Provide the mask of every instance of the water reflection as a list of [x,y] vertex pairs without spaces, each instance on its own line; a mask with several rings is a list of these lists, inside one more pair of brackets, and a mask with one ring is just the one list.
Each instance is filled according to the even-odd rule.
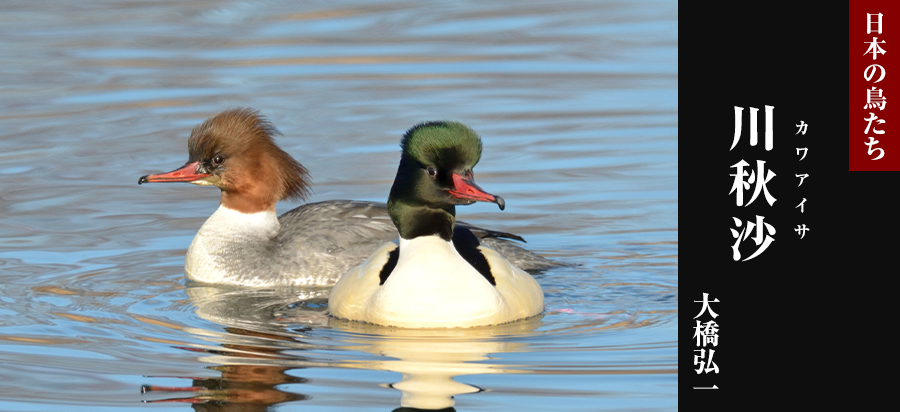
[[[193,409],[199,411],[267,411],[270,407],[281,403],[308,399],[308,396],[280,390],[276,386],[284,384],[298,384],[307,383],[306,379],[292,376],[286,373],[294,366],[277,366],[266,364],[257,365],[251,364],[226,364],[207,368],[221,373],[221,377],[201,378],[193,378],[191,386],[185,387],[165,387],[153,385],[144,385],[141,393],[157,392],[172,393],[191,392],[190,397],[171,397],[145,402],[183,402],[192,404]],[[273,356],[277,356],[281,348],[247,345],[224,344],[221,351],[186,348],[181,348],[209,354],[212,358],[227,354],[247,359],[248,363],[255,359],[269,359]],[[237,328],[226,328],[229,333],[266,339],[285,339],[285,338]]]
[[[509,373],[505,366],[491,362],[490,354],[526,350],[525,344],[513,338],[530,334],[542,325],[541,317],[499,326],[459,329],[414,329],[392,328],[333,319],[326,315],[327,289],[291,291],[249,290],[212,286],[188,286],[185,291],[199,317],[224,326],[223,332],[186,326],[184,330],[216,343],[210,346],[185,346],[178,349],[197,352],[201,361],[218,364],[207,368],[222,374],[218,377],[192,378],[191,386],[179,387],[145,384],[142,390],[146,396],[145,402],[186,402],[198,411],[264,411],[281,403],[309,399],[307,395],[288,391],[279,385],[308,383],[307,379],[299,376],[304,368],[319,366],[396,372],[401,374],[400,381],[383,385],[401,391],[399,410],[453,410],[455,395],[479,392],[481,388],[456,381],[457,376],[480,374]],[[337,334],[337,341],[321,342],[310,341],[309,332],[317,328],[329,328]],[[322,349],[325,345],[339,355],[334,360],[304,356],[306,351]],[[370,359],[346,356],[346,352],[374,354]]]
[[347,367],[401,372],[401,381],[390,386],[401,391],[401,406],[425,409],[437,409],[453,407],[455,395],[479,392],[480,388],[456,381],[455,377],[465,375],[500,373],[509,373],[502,365],[492,363],[489,354],[525,350],[525,345],[521,342],[505,339],[512,336],[529,334],[542,325],[541,316],[504,325],[472,328],[436,329],[415,329],[391,328],[353,322],[333,320],[332,326],[353,333],[345,341],[351,345],[348,349],[379,355],[381,359],[369,361],[346,363],[341,366]]
[[[223,325],[224,332],[184,326],[184,330],[218,344],[213,346],[183,346],[178,349],[201,353],[199,360],[217,364],[206,369],[220,373],[219,377],[193,378],[190,387],[170,387],[155,385],[143,385],[142,392],[149,395],[162,392],[167,397],[144,401],[149,402],[183,402],[192,404],[193,409],[199,411],[267,411],[272,406],[286,402],[306,400],[308,396],[279,389],[278,385],[307,383],[307,379],[291,375],[288,371],[299,368],[298,364],[307,361],[304,357],[284,354],[286,350],[307,346],[277,323],[277,310],[291,307],[295,302],[313,300],[326,295],[327,290],[314,289],[293,293],[287,293],[268,290],[242,290],[233,288],[206,286],[189,286],[184,291],[201,318]],[[322,313],[311,313],[313,319],[326,320]],[[173,394],[190,392],[190,396],[173,396]]]

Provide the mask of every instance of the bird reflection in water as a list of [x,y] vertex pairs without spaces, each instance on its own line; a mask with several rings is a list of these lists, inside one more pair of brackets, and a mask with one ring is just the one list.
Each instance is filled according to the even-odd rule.
[[432,410],[454,407],[455,403],[454,396],[478,392],[483,389],[454,380],[457,376],[510,373],[506,365],[490,363],[491,356],[500,353],[526,351],[526,345],[521,338],[530,334],[542,324],[541,315],[533,318],[502,325],[468,328],[424,329],[391,328],[357,322],[332,320],[332,328],[353,332],[345,340],[348,349],[379,355],[379,359],[370,361],[345,362],[340,366],[359,369],[391,371],[401,373],[401,381],[389,386],[401,391],[401,406]]
[[[185,290],[200,317],[225,326],[224,333],[185,327],[185,331],[219,342],[217,347],[178,347],[185,350],[207,354],[200,360],[218,364],[207,369],[221,372],[221,378],[192,378],[191,387],[142,386],[146,397],[154,393],[165,393],[171,397],[144,402],[187,402],[197,411],[272,411],[271,407],[286,402],[308,400],[309,396],[282,390],[285,384],[305,384],[307,379],[288,374],[311,366],[399,372],[401,380],[387,386],[401,391],[400,407],[392,412],[429,411],[455,411],[455,396],[478,392],[483,389],[454,380],[459,375],[509,373],[505,366],[488,362],[492,354],[527,350],[521,338],[529,335],[542,324],[541,316],[504,325],[469,328],[437,329],[410,329],[385,327],[330,318],[324,313],[328,291],[286,296],[273,292],[239,290],[209,286],[192,286]],[[321,346],[305,341],[316,328],[340,331],[337,340]],[[310,349],[325,350],[330,358],[307,358],[296,354]],[[377,355],[375,360],[359,360],[359,352]],[[171,395],[190,391],[189,397]]]
[[[306,383],[307,379],[289,375],[286,371],[297,368],[293,366],[277,366],[268,364],[228,364],[208,367],[208,369],[220,372],[222,376],[205,378],[193,377],[191,386],[183,387],[167,387],[151,385],[142,386],[142,393],[159,392],[192,392],[190,397],[177,397],[154,400],[144,400],[148,403],[165,402],[178,402],[191,403],[195,411],[240,411],[244,412],[269,411],[270,407],[281,403],[309,399],[306,395],[279,390],[277,386],[285,384],[299,384]],[[212,350],[187,347],[177,347],[185,350],[205,353],[215,356],[239,356],[248,360],[280,358],[283,348],[233,344],[224,344],[221,350]],[[289,339],[279,336],[230,327],[225,330],[234,335],[249,336],[267,339],[284,340]]]

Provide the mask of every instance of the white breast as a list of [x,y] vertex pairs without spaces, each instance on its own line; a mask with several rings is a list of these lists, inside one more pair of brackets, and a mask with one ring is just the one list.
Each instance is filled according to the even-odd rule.
[[513,266],[494,250],[480,245],[479,250],[489,263],[496,285],[492,285],[459,255],[451,243],[434,236],[426,236],[408,240],[402,239],[397,264],[383,285],[379,285],[381,273],[397,245],[387,242],[362,264],[350,270],[339,279],[329,295],[329,313],[338,318],[362,321],[381,325],[417,328],[466,327],[502,324],[534,316],[543,311],[543,294],[539,285],[529,274]]
[[411,327],[474,324],[482,323],[480,319],[489,318],[498,312],[503,304],[500,294],[487,280],[459,255],[452,243],[435,236],[422,236],[411,240],[401,239],[399,259],[395,268],[378,293],[372,299],[370,309],[373,320],[377,323]]
[[188,250],[185,263],[186,276],[190,279],[209,283],[229,283],[227,277],[242,271],[241,266],[258,260],[258,256],[251,256],[255,251],[259,252],[262,245],[276,236],[280,227],[274,210],[247,214],[221,206],[217,210],[202,226],[193,240]]

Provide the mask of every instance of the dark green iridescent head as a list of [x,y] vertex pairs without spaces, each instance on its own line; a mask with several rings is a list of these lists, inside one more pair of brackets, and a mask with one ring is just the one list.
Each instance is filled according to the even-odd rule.
[[455,169],[462,167],[470,169],[476,165],[480,159],[482,148],[481,138],[471,129],[459,122],[439,121],[422,123],[415,126],[406,132],[401,142],[403,154],[424,163]]
[[455,214],[455,205],[467,205],[479,200],[497,203],[502,210],[505,206],[503,199],[486,192],[474,183],[473,169],[480,159],[482,148],[481,138],[472,130],[459,122],[439,121],[419,124],[407,131],[401,142],[402,152],[400,164],[388,202],[390,214],[402,237],[409,239],[419,236],[437,234],[448,240],[452,237]]

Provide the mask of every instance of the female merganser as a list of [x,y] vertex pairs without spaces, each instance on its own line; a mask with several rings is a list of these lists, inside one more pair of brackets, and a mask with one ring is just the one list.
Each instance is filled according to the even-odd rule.
[[516,267],[495,251],[482,245],[471,231],[461,226],[455,227],[455,205],[466,205],[478,201],[495,202],[503,210],[506,204],[502,198],[483,191],[473,180],[472,169],[480,159],[482,145],[479,136],[466,126],[455,122],[428,122],[413,127],[403,136],[401,161],[388,200],[389,213],[400,234],[399,247],[392,243],[385,244],[361,265],[352,269],[338,280],[329,297],[329,311],[334,317],[383,325],[415,328],[430,327],[464,327],[499,324],[534,316],[543,311],[543,293],[537,282],[527,273]]
[[[189,161],[172,172],[143,176],[138,184],[153,182],[188,182],[202,186],[211,185],[221,189],[220,207],[202,226],[189,247],[185,262],[185,272],[189,279],[202,282],[262,287],[305,285],[332,285],[341,274],[362,262],[383,243],[397,238],[398,232],[391,222],[385,203],[347,200],[337,200],[306,204],[277,217],[274,210],[277,201],[285,199],[303,200],[309,193],[309,175],[305,168],[275,144],[273,136],[279,134],[275,127],[255,110],[244,108],[224,111],[194,128],[189,139]],[[524,240],[513,234],[470,227],[483,241],[496,247],[509,258],[529,269],[541,269],[560,265],[517,246],[503,238]]]

